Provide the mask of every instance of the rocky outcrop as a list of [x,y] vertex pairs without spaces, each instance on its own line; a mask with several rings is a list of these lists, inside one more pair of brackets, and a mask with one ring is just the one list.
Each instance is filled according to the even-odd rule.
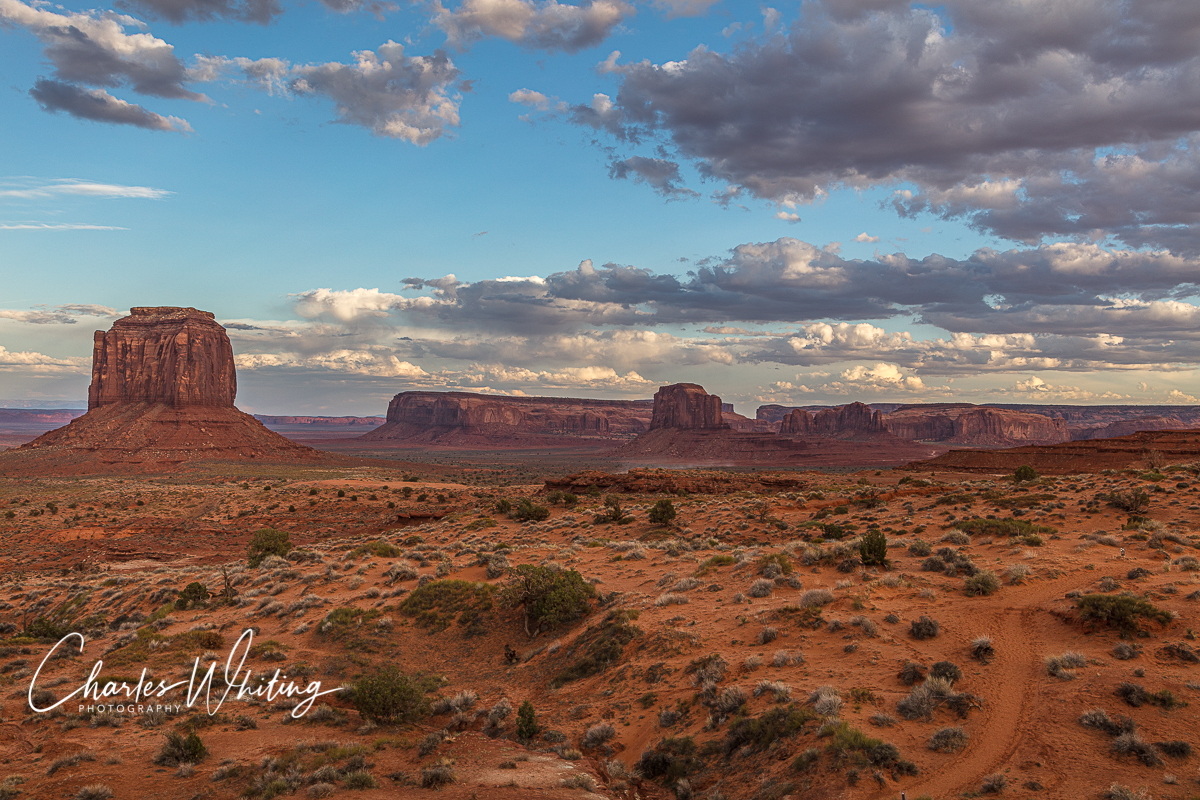
[[649,430],[665,429],[686,430],[696,430],[729,429],[729,425],[724,421],[722,413],[722,403],[719,396],[709,394],[698,384],[680,383],[661,387],[654,396],[653,413]]
[[812,415],[802,409],[793,409],[788,415],[784,416],[780,422],[779,434],[785,436],[801,436],[812,435],[814,431]]
[[822,409],[813,414],[804,409],[794,409],[780,420],[779,435],[787,437],[798,436],[815,437],[850,438],[875,437],[887,434],[887,430],[882,421],[882,414],[859,402],[855,402],[842,407]]
[[1070,440],[1070,434],[1064,421],[1046,416],[1005,409],[959,404],[934,404],[902,407],[883,418],[884,424],[896,436],[910,440],[961,444],[977,447],[1007,447],[1026,444],[1053,444]]
[[232,348],[224,330],[209,313],[190,308],[134,308],[131,316],[118,320],[108,332],[96,332],[88,413],[3,455],[0,472],[16,470],[63,474],[168,470],[196,460],[238,460],[328,462],[341,460],[291,441],[265,428],[262,423],[232,406],[236,390]]
[[191,308],[161,307],[134,307],[128,317],[117,320],[108,332],[97,331],[94,336],[92,375],[88,401],[89,410],[121,403],[163,403],[174,407],[197,406],[233,408],[236,394],[236,381],[232,347],[224,329],[211,313]]
[[358,438],[364,442],[415,444],[425,443],[508,446],[554,443],[555,438],[567,445],[581,438],[626,438],[648,429],[652,413],[651,402],[540,397],[506,397],[460,392],[411,391],[397,394],[389,405],[385,424]]

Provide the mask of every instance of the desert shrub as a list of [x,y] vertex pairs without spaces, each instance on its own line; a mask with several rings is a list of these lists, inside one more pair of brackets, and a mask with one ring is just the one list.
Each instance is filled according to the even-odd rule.
[[594,520],[595,524],[605,524],[610,523],[621,524],[625,524],[632,521],[633,517],[623,510],[620,504],[620,498],[614,494],[610,494],[605,499],[604,504],[604,508],[599,514],[595,515]]
[[667,785],[672,785],[701,768],[704,764],[697,756],[697,745],[692,737],[669,737],[660,741],[654,748],[643,751],[636,768],[641,774],[650,779],[660,779]]
[[536,736],[540,729],[536,719],[535,709],[530,701],[527,698],[518,709],[516,731],[518,739],[525,741],[531,740]]
[[1000,586],[999,580],[995,574],[988,570],[981,570],[974,575],[966,579],[964,583],[964,591],[969,596],[990,595],[996,592]]
[[1150,505],[1150,496],[1144,489],[1136,488],[1128,490],[1115,490],[1101,497],[1107,501],[1109,505],[1131,514],[1137,514],[1148,510]]
[[1083,654],[1073,651],[1069,651],[1058,656],[1050,656],[1045,659],[1045,663],[1048,674],[1064,680],[1070,680],[1075,677],[1069,670],[1086,666],[1087,660]]
[[665,593],[657,598],[655,602],[655,607],[664,607],[669,605],[682,604],[686,604],[690,602],[689,598],[686,594],[672,593]]
[[1139,649],[1125,642],[1121,642],[1114,647],[1112,653],[1115,658],[1119,660],[1131,660],[1139,656]]
[[919,640],[934,638],[939,634],[940,626],[937,621],[925,615],[921,615],[918,619],[911,622],[910,629],[910,635]]
[[583,738],[582,745],[586,748],[593,748],[598,747],[615,737],[616,733],[614,726],[607,722],[601,722],[590,727]]
[[812,769],[818,762],[820,758],[821,752],[818,748],[808,748],[793,760],[791,767],[797,771],[807,771]]
[[889,562],[887,555],[887,539],[882,530],[875,528],[868,531],[862,538],[859,549],[860,557],[864,566],[870,566],[874,565],[887,566]]
[[[72,800],[108,800],[113,797],[113,792],[107,785],[101,784],[92,784],[81,787],[73,796]],[[16,797],[16,794],[5,795],[4,790],[4,785],[0,785],[0,798],[11,797]]]
[[1105,792],[1104,796],[1106,800],[1153,800],[1144,788],[1134,790],[1129,787],[1113,782]]
[[376,540],[359,546],[352,551],[353,557],[357,558],[367,554],[383,558],[394,558],[400,556],[400,549],[394,545],[382,540]]
[[955,522],[958,529],[972,535],[999,537],[1012,537],[1023,538],[1028,536],[1041,534],[1052,535],[1057,533],[1057,529],[1051,526],[1039,525],[1015,518],[1001,519],[987,519],[978,518]]
[[939,556],[931,556],[924,559],[921,566],[922,571],[933,572],[940,572],[944,570],[947,564]]
[[353,790],[365,790],[378,788],[379,784],[371,773],[365,770],[355,770],[345,774],[343,779],[345,788]]
[[510,607],[523,609],[525,630],[532,637],[538,633],[570,623],[586,615],[591,609],[589,601],[595,594],[595,588],[584,580],[581,574],[575,570],[563,570],[552,567],[523,564],[513,568],[501,595],[503,603]]
[[454,783],[457,777],[448,764],[437,764],[423,768],[421,775],[421,784],[422,788],[435,789]]
[[750,746],[757,750],[765,750],[778,740],[789,738],[800,732],[806,723],[817,720],[817,715],[813,710],[790,704],[785,707],[773,707],[757,717],[739,717],[730,724],[723,745],[724,752],[729,755],[744,746]]
[[1135,731],[1135,723],[1130,717],[1119,716],[1115,719],[1111,718],[1103,709],[1096,708],[1085,712],[1079,719],[1080,724],[1086,727],[1104,732],[1111,736],[1115,736],[1125,733],[1129,733]]
[[961,750],[966,744],[969,739],[969,734],[960,726],[949,726],[938,729],[929,739],[928,748],[939,752],[952,753]]
[[761,578],[754,581],[751,585],[748,591],[749,596],[757,598],[763,598],[770,597],[774,588],[774,582],[766,578]]
[[1027,482],[1037,479],[1039,476],[1035,469],[1028,465],[1020,465],[1014,472],[1013,478],[1015,482]]
[[1159,751],[1168,756],[1175,758],[1185,758],[1190,757],[1193,749],[1189,742],[1178,740],[1171,740],[1156,742],[1155,746]]
[[898,673],[898,677],[907,685],[911,686],[925,679],[925,673],[920,665],[911,661],[907,661]]
[[1088,594],[1076,600],[1076,605],[1081,620],[1104,623],[1130,632],[1138,630],[1138,618],[1144,618],[1166,625],[1173,618],[1170,612],[1156,607],[1147,601],[1130,595]]
[[283,558],[293,547],[287,532],[271,528],[263,528],[254,533],[248,546],[248,563],[251,568],[257,568],[266,557],[273,555]]
[[962,673],[960,667],[949,661],[940,661],[932,665],[930,673],[931,677],[944,679],[953,683],[961,679]]
[[163,766],[176,766],[182,764],[197,764],[207,755],[207,750],[199,736],[193,730],[185,737],[175,731],[166,733],[166,740],[161,748],[154,758],[154,763]]
[[826,588],[819,588],[805,591],[799,599],[799,605],[803,608],[810,608],[824,605],[833,601],[834,597],[832,591]]
[[511,513],[511,517],[515,520],[520,521],[541,521],[547,519],[550,514],[549,509],[544,506],[536,505],[530,498],[522,498],[514,508]]
[[778,633],[777,629],[771,626],[764,626],[758,637],[758,643],[764,645],[773,642],[778,637]]
[[1160,755],[1155,747],[1141,738],[1136,732],[1128,732],[1117,736],[1113,741],[1112,750],[1121,755],[1132,755],[1136,757],[1146,766],[1158,766],[1163,763]]
[[973,658],[986,663],[995,656],[995,650],[991,639],[987,636],[979,636],[971,642],[971,653]]
[[174,604],[177,610],[187,610],[191,604],[200,605],[204,605],[208,598],[209,594],[205,585],[198,582],[191,582],[184,589],[179,591],[178,596]]
[[665,498],[658,500],[648,513],[648,519],[652,524],[659,525],[670,525],[676,517],[677,513],[671,501]]
[[352,685],[350,694],[352,701],[364,720],[380,723],[404,723],[416,721],[425,715],[428,709],[423,690],[412,680],[395,668],[389,666],[361,678]]
[[998,794],[1003,792],[1007,784],[1006,777],[1001,773],[995,773],[985,777],[981,783],[980,792],[984,794]]
[[454,579],[428,581],[408,595],[398,607],[401,613],[414,619],[417,625],[439,632],[455,622],[469,633],[480,632],[483,617],[492,610],[495,588],[488,584]]
[[951,681],[944,678],[931,677],[923,683],[913,688],[909,695],[898,702],[897,709],[904,718],[909,720],[930,719],[934,711],[943,706],[953,709],[960,717],[965,717],[977,698],[965,692],[956,692]]
[[929,556],[932,551],[932,546],[926,541],[918,539],[913,542],[908,546],[908,550],[911,555],[922,558]]

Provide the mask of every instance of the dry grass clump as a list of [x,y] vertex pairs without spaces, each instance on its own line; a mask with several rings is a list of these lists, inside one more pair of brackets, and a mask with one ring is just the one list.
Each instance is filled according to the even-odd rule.
[[1147,790],[1143,787],[1135,790],[1123,785],[1113,782],[1103,796],[1108,800],[1152,800],[1152,796],[1148,794]]
[[995,650],[991,638],[985,635],[977,637],[971,642],[971,653],[974,658],[986,664],[995,656]]
[[655,607],[662,607],[679,604],[689,604],[690,598],[686,595],[674,592],[661,594],[655,602]]
[[761,578],[754,581],[749,588],[748,593],[750,597],[759,598],[763,598],[770,597],[775,586],[774,581],[765,578]]
[[1131,718],[1124,716],[1119,716],[1114,720],[1102,709],[1097,708],[1085,712],[1079,719],[1080,725],[1104,732],[1112,736],[1116,736],[1126,733],[1132,733],[1135,729],[1135,723]]
[[804,608],[822,606],[833,601],[834,597],[832,591],[826,588],[819,588],[805,591],[799,599],[799,605]]
[[960,726],[948,726],[938,729],[931,737],[927,745],[929,749],[945,753],[952,753],[957,752],[963,748],[969,739],[969,734]]
[[1084,667],[1087,663],[1086,655],[1073,651],[1069,651],[1061,655],[1046,657],[1045,664],[1048,674],[1063,680],[1072,680],[1076,677],[1070,670]]
[[1113,751],[1122,755],[1135,755],[1145,766],[1158,766],[1163,763],[1158,751],[1153,745],[1141,738],[1139,734],[1134,731],[1121,734],[1114,739],[1112,747]]
[[600,722],[590,727],[583,738],[582,742],[584,749],[589,749],[597,747],[607,742],[616,736],[616,732],[614,726],[607,722]]

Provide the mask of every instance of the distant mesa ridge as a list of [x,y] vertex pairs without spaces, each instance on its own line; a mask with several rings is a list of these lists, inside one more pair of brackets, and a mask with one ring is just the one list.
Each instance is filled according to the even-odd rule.
[[548,437],[607,437],[626,438],[648,429],[652,415],[652,403],[645,400],[609,400],[545,397],[513,397],[461,392],[407,391],[395,395],[387,410],[386,423],[358,437],[360,441],[375,442],[487,444],[505,439],[516,444],[524,442],[534,443]]

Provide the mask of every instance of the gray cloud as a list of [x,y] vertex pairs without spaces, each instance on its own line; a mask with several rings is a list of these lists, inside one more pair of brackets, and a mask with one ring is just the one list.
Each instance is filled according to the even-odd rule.
[[378,136],[405,140],[420,145],[428,144],[459,124],[459,96],[452,91],[460,73],[443,51],[436,51],[430,56],[406,56],[404,45],[389,41],[374,51],[357,51],[355,62],[350,64],[335,62],[310,65],[293,65],[284,59],[270,58],[255,60],[244,58],[200,57],[191,72],[196,80],[215,81],[232,70],[239,72],[248,81],[271,93],[302,96],[324,96],[335,103],[340,123],[361,126]]
[[595,0],[579,5],[560,4],[554,0],[466,0],[455,10],[448,9],[435,0],[433,24],[444,31],[451,46],[462,49],[485,37],[502,38],[527,49],[554,52],[575,52],[598,45],[626,18],[636,13],[633,5],[623,0]]
[[325,291],[322,308],[360,307],[380,316],[396,310],[450,326],[488,326],[503,330],[549,331],[596,325],[643,326],[741,321],[758,323],[882,319],[911,314],[951,332],[1107,333],[1142,324],[1163,335],[1175,330],[1189,336],[1191,305],[1183,300],[1197,293],[1200,262],[1170,253],[1109,250],[1093,244],[1059,243],[1026,250],[980,250],[964,261],[935,255],[918,260],[898,254],[867,261],[846,259],[826,249],[787,237],[775,241],[739,245],[723,260],[710,259],[685,276],[661,275],[639,267],[610,264],[597,268],[585,260],[578,269],[536,278],[460,282],[451,276],[430,281],[414,278],[404,281],[408,289],[432,289],[431,296],[411,299],[364,290],[341,292]]
[[664,159],[633,156],[625,159],[613,161],[610,165],[610,177],[617,179],[631,178],[637,182],[647,184],[657,193],[669,199],[698,196],[697,193],[680,185],[681,181],[679,163]]
[[130,125],[152,130],[186,132],[193,130],[187,122],[177,117],[159,115],[140,106],[114,97],[102,89],[88,89],[72,84],[42,78],[37,81],[30,94],[44,110],[51,112],[62,111],[78,118],[101,122]]
[[927,9],[887,0],[808,0],[787,35],[766,36],[723,55],[699,46],[683,60],[665,64],[604,62],[600,70],[618,75],[622,83],[603,124],[577,106],[567,118],[633,141],[652,138],[669,144],[709,177],[768,200],[803,202],[835,188],[912,183],[919,191],[897,202],[904,214],[928,209],[1011,239],[1035,242],[1048,235],[1115,236],[1131,245],[1153,244],[1193,253],[1198,210],[1194,198],[1200,175],[1195,154],[1200,123],[1200,6],[1190,0],[1082,0],[1072,3],[1029,4],[1020,0],[953,0],[942,6],[946,19]]
[[117,6],[124,9],[139,12],[177,24],[192,21],[210,21],[219,19],[268,25],[283,13],[282,5],[276,0],[118,0]]
[[116,318],[124,314],[110,307],[94,304],[63,304],[52,308],[43,305],[27,311],[0,309],[0,318],[10,319],[31,324],[75,324],[78,317]]

